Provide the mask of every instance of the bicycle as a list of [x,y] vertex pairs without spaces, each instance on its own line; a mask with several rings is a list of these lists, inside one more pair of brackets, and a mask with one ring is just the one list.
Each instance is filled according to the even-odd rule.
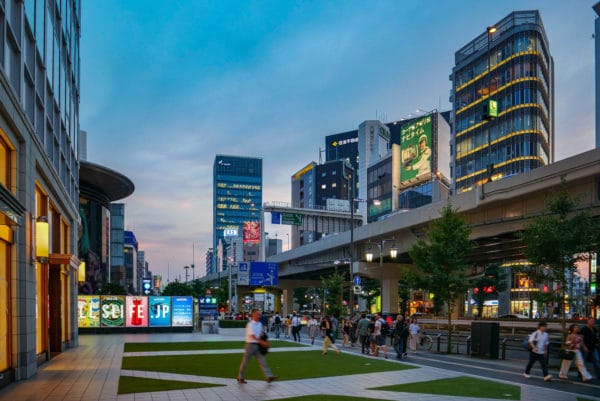
[[433,342],[432,338],[424,332],[422,332],[419,339],[418,344],[420,348],[425,350],[429,350],[432,348]]

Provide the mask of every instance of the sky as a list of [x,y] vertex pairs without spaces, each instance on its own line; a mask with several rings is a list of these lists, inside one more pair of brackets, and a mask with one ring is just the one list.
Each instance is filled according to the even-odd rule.
[[[450,79],[456,51],[514,10],[540,10],[555,64],[556,161],[594,148],[594,0],[494,1],[466,0],[325,1],[141,0],[106,0],[82,2],[80,128],[88,132],[87,160],[120,172],[134,182],[135,192],[119,202],[125,203],[125,227],[134,232],[153,274],[162,274],[168,281],[185,276],[184,266],[196,263],[195,276],[204,276],[205,254],[212,245],[212,167],[216,153],[263,158],[263,201],[291,201],[291,175],[313,160],[318,162],[325,136],[354,129],[363,121],[377,118],[392,121],[411,116],[417,110],[449,110]],[[288,227],[267,225],[268,236],[281,238],[286,249]]]

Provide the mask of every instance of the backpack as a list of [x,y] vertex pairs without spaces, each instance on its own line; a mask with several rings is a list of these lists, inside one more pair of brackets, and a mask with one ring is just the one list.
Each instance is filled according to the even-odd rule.
[[389,334],[389,327],[387,323],[382,319],[380,321],[381,325],[380,330],[380,334],[383,336],[388,336]]
[[274,320],[275,324],[279,324],[281,323],[281,319],[279,315],[276,315]]

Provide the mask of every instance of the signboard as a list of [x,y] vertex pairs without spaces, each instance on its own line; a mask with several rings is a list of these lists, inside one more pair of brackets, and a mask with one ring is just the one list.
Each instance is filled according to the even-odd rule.
[[148,326],[148,297],[142,296],[126,296],[126,327],[144,327]]
[[78,295],[77,299],[78,301],[78,327],[100,327],[100,296],[96,295]]
[[216,297],[208,296],[204,296],[206,297],[199,298],[199,312],[201,317],[214,317],[218,314],[217,310],[218,306]]
[[260,243],[260,222],[254,221],[252,222],[243,222],[243,244],[250,243]]
[[490,100],[485,101],[483,105],[483,119],[486,120],[490,120],[494,119],[498,117],[498,105],[497,101],[493,99],[488,99]]
[[100,297],[101,312],[100,316],[101,322],[101,326],[106,327],[120,327],[125,325],[125,296],[115,296],[108,295]]
[[278,263],[266,262],[251,262],[250,267],[250,285],[255,286],[274,286],[278,284]]
[[171,326],[171,298],[167,296],[150,296],[149,299],[149,326],[155,327],[162,326]]
[[152,286],[152,279],[150,278],[143,278],[142,281],[142,287],[145,294],[147,295],[151,292]]
[[326,201],[326,210],[331,211],[346,212],[350,212],[350,204],[349,200],[339,199],[327,198]]
[[401,142],[401,156],[400,177],[401,185],[406,186],[419,181],[425,180],[431,177],[433,157],[431,146],[432,146],[432,116],[428,115],[402,128],[400,136]]
[[294,213],[282,212],[281,215],[282,224],[301,226],[302,224],[303,218],[302,214],[298,213]]
[[279,212],[273,212],[275,211],[271,212],[271,224],[281,224],[281,213]]
[[238,272],[237,279],[238,285],[246,286],[250,285],[250,263],[248,262],[240,262],[238,265]]
[[172,297],[172,321],[171,325],[174,327],[179,326],[193,326],[193,300],[191,296],[181,296],[179,297]]
[[236,228],[225,228],[223,231],[224,238],[225,237],[237,237],[238,235],[238,229]]
[[369,204],[368,207],[368,217],[371,218],[371,217],[380,215],[386,213],[391,212],[392,208],[392,199],[390,198],[384,198],[386,199],[381,199],[377,205],[375,204]]

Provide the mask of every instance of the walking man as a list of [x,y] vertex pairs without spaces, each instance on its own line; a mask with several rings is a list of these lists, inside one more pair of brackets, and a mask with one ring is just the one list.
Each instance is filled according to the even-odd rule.
[[549,337],[546,331],[547,326],[546,322],[543,321],[538,324],[538,329],[529,336],[529,343],[530,349],[529,356],[529,360],[524,373],[524,377],[529,378],[532,366],[537,361],[539,361],[543,373],[544,381],[551,381],[553,376],[548,373],[548,370],[546,360],[546,354],[549,343]]
[[359,338],[361,345],[361,354],[369,354],[369,327],[370,321],[367,319],[365,314],[363,313],[358,323],[357,330]]
[[385,359],[388,359],[387,354],[386,337],[385,333],[386,333],[384,325],[388,325],[383,319],[381,314],[377,314],[377,319],[375,323],[375,327],[374,331],[376,347],[375,356],[379,356],[379,352],[380,348],[383,351]]
[[250,358],[255,357],[259,364],[268,383],[269,383],[277,379],[277,376],[273,375],[268,365],[264,356],[261,352],[261,347],[268,348],[269,345],[267,341],[262,339],[263,333],[263,326],[260,321],[261,313],[259,309],[252,309],[252,319],[247,323],[245,331],[245,339],[246,343],[245,347],[245,351],[239,370],[237,380],[240,384],[248,382],[245,379],[245,371]]
[[292,333],[294,341],[299,342],[300,342],[300,332],[302,327],[301,324],[301,319],[299,315],[295,312],[294,313],[293,317],[291,321],[292,329]]
[[594,368],[594,371],[599,380],[600,378],[600,360],[598,346],[599,348],[599,343],[598,334],[596,328],[594,327],[595,323],[595,318],[591,318],[587,320],[587,325],[581,329],[580,333],[583,337],[583,343],[585,347],[583,354],[583,360],[591,362]]

